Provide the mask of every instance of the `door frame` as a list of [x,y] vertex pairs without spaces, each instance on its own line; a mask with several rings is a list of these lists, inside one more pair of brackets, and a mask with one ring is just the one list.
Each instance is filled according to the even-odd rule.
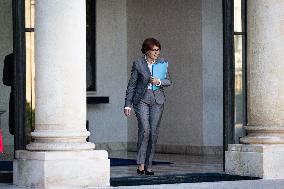
[[225,153],[228,149],[228,144],[234,144],[234,139],[235,131],[234,133],[235,126],[234,122],[235,114],[234,116],[235,92],[235,79],[234,46],[234,0],[223,0],[222,4],[223,12],[223,168],[225,171]]
[[15,102],[14,107],[15,112],[14,113],[15,117],[14,122],[15,127],[14,144],[14,150],[25,150],[26,148],[25,116],[26,110],[25,106],[26,104],[26,88],[25,90],[26,82],[26,58],[25,53],[26,55],[25,32],[25,0],[13,0],[12,3],[13,25],[13,42],[14,64],[14,87],[15,92],[13,97]]

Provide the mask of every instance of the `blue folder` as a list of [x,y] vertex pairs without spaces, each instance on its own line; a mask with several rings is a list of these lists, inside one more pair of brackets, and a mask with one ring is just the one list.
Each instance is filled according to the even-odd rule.
[[[164,62],[160,62],[153,64],[152,69],[152,77],[157,78],[161,80],[165,79],[167,74],[168,62],[162,61]],[[152,90],[157,90],[161,87],[154,85],[152,85]]]

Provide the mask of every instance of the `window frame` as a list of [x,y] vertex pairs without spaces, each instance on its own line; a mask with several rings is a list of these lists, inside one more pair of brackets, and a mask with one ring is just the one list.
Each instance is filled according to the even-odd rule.
[[[91,97],[95,95],[97,91],[97,76],[96,55],[96,0],[86,0],[86,39],[87,37],[86,46],[86,85],[87,97]],[[88,72],[92,73],[91,74],[91,86],[87,87],[88,83]],[[88,70],[88,62],[90,62],[90,66],[91,70]],[[88,42],[89,43],[91,44],[89,46]],[[89,55],[88,57],[88,53],[90,53]],[[88,88],[90,87],[90,91]]]
[[25,150],[27,142],[26,137],[25,115],[26,95],[26,88],[25,90],[26,82],[26,71],[25,73],[26,65],[26,55],[25,28],[25,0],[12,0],[13,24],[13,43],[14,63],[15,67],[14,72],[14,90],[15,92],[13,97],[15,102],[14,106],[15,108],[14,117],[15,115],[14,123],[15,127],[14,144],[14,150]]
[[241,44],[243,45],[242,70],[243,103],[243,125],[247,125],[247,49],[247,0],[242,0],[242,27],[243,31],[240,33],[234,31],[234,0],[222,0],[223,12],[223,170],[225,170],[225,153],[228,149],[228,144],[235,144],[235,109],[235,68],[234,45],[234,36],[240,34],[244,35],[243,40],[245,41]]

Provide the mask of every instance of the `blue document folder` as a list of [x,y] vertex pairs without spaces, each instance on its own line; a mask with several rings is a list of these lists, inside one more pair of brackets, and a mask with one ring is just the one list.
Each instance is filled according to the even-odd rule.
[[[165,79],[167,74],[168,62],[162,61],[164,62],[159,62],[155,64],[153,64],[152,69],[152,77],[157,78],[161,80]],[[161,87],[154,85],[152,85],[152,88],[153,90],[157,90]]]

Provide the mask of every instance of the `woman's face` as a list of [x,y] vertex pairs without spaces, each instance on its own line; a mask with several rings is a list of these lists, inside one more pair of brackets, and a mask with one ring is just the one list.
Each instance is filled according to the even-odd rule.
[[152,49],[147,52],[147,56],[152,59],[155,60],[158,58],[160,51],[159,47],[154,45]]

